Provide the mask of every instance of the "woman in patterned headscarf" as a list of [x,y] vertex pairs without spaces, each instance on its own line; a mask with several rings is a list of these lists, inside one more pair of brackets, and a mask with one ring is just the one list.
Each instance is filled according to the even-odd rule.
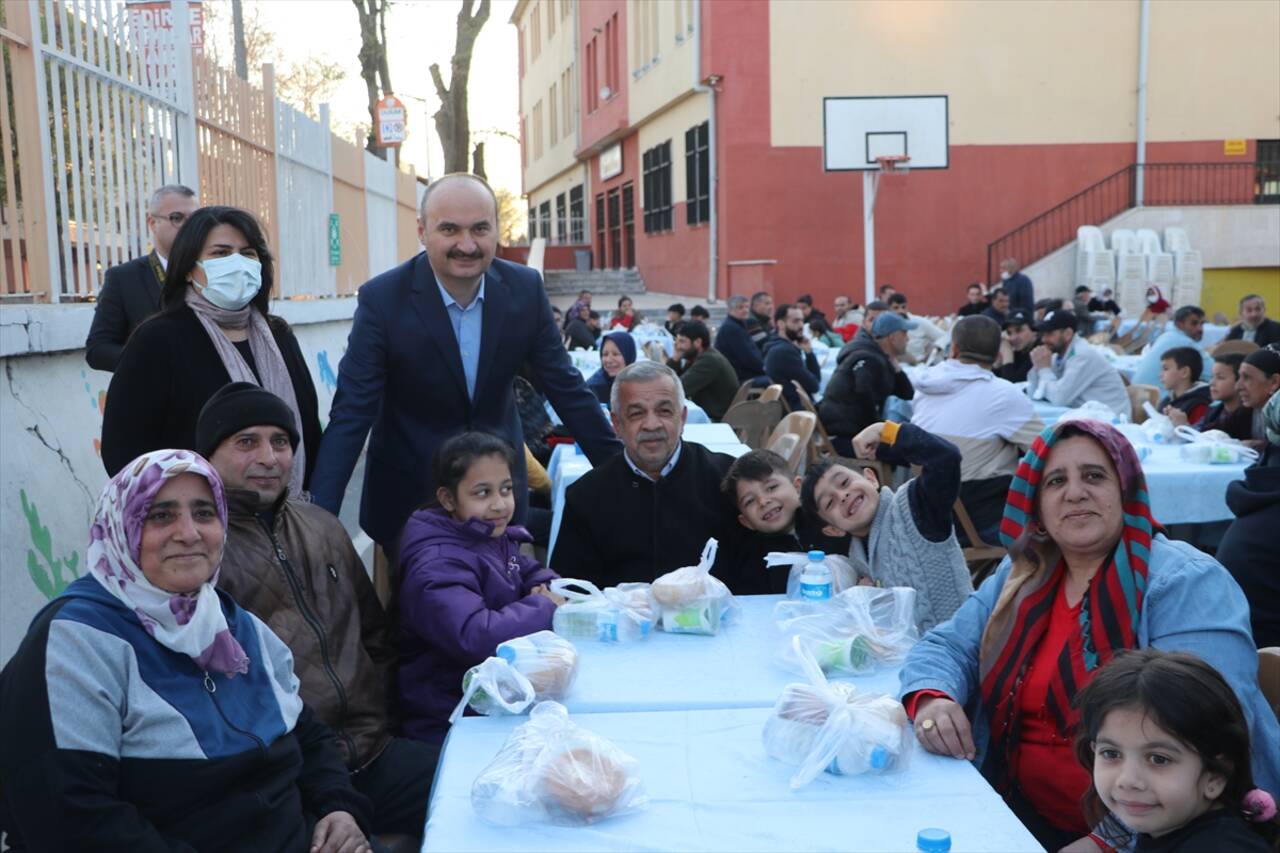
[[[1077,693],[1119,649],[1152,647],[1193,652],[1217,668],[1237,692],[1249,720],[1259,784],[1273,791],[1280,782],[1280,727],[1257,687],[1257,660],[1249,629],[1249,609],[1241,590],[1218,562],[1184,543],[1168,540],[1151,513],[1143,474],[1135,451],[1119,431],[1096,420],[1071,420],[1045,429],[1022,460],[1011,485],[1001,533],[1010,555],[949,621],[930,631],[910,653],[901,672],[901,694],[919,740],[931,752],[972,760],[1039,840],[1052,851],[1079,839],[1079,849],[1092,849],[1080,802],[1091,781],[1075,761],[1071,745],[1078,714],[1072,703]],[[1127,834],[1122,825],[1112,819],[1094,830],[1117,843]]]
[[265,625],[215,588],[225,537],[227,512],[220,478],[204,458],[185,450],[159,450],[140,457],[122,469],[103,489],[91,530],[86,573],[38,614],[21,646],[0,674],[0,776],[4,781],[0,824],[20,849],[99,850],[202,849],[369,850],[360,821],[367,821],[368,801],[354,791],[330,731],[302,705],[288,649]]

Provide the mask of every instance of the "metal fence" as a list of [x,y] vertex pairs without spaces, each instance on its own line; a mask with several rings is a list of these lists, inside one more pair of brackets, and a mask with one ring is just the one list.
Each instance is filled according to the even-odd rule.
[[1016,258],[1023,267],[1076,240],[1077,228],[1087,225],[1099,225],[1137,205],[1137,179],[1140,173],[1143,178],[1142,204],[1146,206],[1179,206],[1265,204],[1280,204],[1280,162],[1237,162],[1132,164],[1106,177],[989,244],[987,250],[987,281],[994,281],[998,273],[998,265],[1004,258]]
[[[276,99],[272,66],[263,67],[263,87],[255,87],[193,51],[189,37],[192,8],[185,2],[168,0],[166,25],[158,13],[146,18],[120,0],[3,0],[0,9],[0,259],[0,300],[24,302],[84,301],[94,298],[106,269],[147,249],[146,202],[153,190],[166,183],[181,183],[198,189],[202,203],[239,205],[260,217],[278,260],[278,297],[332,296],[416,253],[414,176],[368,154],[353,183],[348,174],[344,192],[363,196],[363,205],[347,205],[340,218],[361,217],[365,223],[344,222],[336,245],[330,228],[335,210],[335,148],[343,144],[330,133],[327,106],[317,120]],[[338,289],[336,270],[346,257],[368,261],[348,270],[345,287]]]

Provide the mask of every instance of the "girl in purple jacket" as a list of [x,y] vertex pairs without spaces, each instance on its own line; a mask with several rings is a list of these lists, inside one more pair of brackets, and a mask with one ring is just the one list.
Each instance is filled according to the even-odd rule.
[[398,683],[403,730],[408,737],[439,744],[448,730],[448,717],[462,696],[461,681],[466,670],[493,655],[499,642],[551,628],[554,611],[564,601],[547,588],[558,576],[540,563],[519,553],[519,544],[533,539],[523,527],[509,526],[515,507],[511,469],[514,464],[513,450],[504,440],[486,433],[468,432],[446,441],[434,459],[435,504],[412,514],[401,537],[399,602],[401,659]]

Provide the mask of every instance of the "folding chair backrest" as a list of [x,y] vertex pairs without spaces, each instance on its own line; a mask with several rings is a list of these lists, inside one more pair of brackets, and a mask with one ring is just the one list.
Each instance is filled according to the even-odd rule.
[[1145,422],[1148,416],[1142,403],[1149,402],[1154,406],[1159,401],[1160,391],[1155,386],[1142,384],[1131,384],[1126,389],[1129,397],[1131,408],[1130,416],[1133,423],[1138,424]]
[[1259,348],[1257,343],[1240,339],[1236,340],[1225,340],[1221,342],[1214,348],[1213,352],[1214,356],[1230,354],[1235,354],[1248,355]]
[[769,437],[768,447],[786,459],[793,473],[798,474],[802,473],[808,461],[808,451],[818,418],[810,412],[801,411],[791,413],[782,418]]
[[782,385],[774,383],[766,387],[758,398],[763,401],[769,401],[781,399],[782,395]]
[[767,448],[770,434],[783,418],[783,407],[780,399],[767,401],[757,399],[740,402],[730,407],[721,421],[733,427],[740,441],[753,449]]
[[763,390],[762,388],[755,386],[752,380],[747,380],[741,384],[730,404],[730,408],[738,403],[751,399],[755,399],[759,397]]

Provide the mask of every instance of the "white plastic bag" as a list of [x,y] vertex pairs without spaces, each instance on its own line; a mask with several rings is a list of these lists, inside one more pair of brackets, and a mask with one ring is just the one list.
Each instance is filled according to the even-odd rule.
[[1200,432],[1189,426],[1177,427],[1176,436],[1188,442],[1180,448],[1180,455],[1183,461],[1195,464],[1224,464],[1253,463],[1259,458],[1258,452],[1219,430]]
[[657,578],[650,589],[661,610],[661,626],[664,631],[675,633],[714,635],[718,631],[720,623],[730,619],[738,606],[726,585],[710,574],[714,562],[718,544],[716,539],[712,538],[706,542],[698,565],[680,568]]
[[802,673],[806,671],[792,639],[799,639],[799,646],[824,672],[837,675],[859,675],[868,673],[880,666],[901,662],[920,637],[915,622],[916,591],[908,587],[883,588],[856,586],[840,593],[827,602],[784,601],[775,606],[774,619],[784,640],[779,657],[785,665]]
[[553,617],[553,631],[562,637],[595,640],[603,642],[629,642],[648,636],[655,622],[656,610],[646,584],[626,584],[601,590],[590,581],[562,578],[551,582],[551,590],[567,599],[565,604],[557,608]]
[[1150,402],[1144,401],[1143,408],[1147,415],[1147,420],[1141,425],[1143,434],[1150,443],[1157,444],[1170,444],[1174,442],[1176,433],[1173,423],[1169,417],[1157,411]]
[[800,645],[796,637],[796,654],[803,662],[810,682],[787,684],[761,734],[765,750],[770,757],[798,767],[790,781],[792,791],[805,786],[823,771],[838,775],[855,775],[867,772],[881,773],[901,770],[906,766],[911,752],[911,733],[902,704],[887,695],[860,692],[849,682],[828,683],[817,664]]
[[1087,400],[1079,406],[1063,413],[1059,418],[1059,422],[1074,419],[1092,419],[1115,425],[1129,421],[1128,415],[1115,412],[1103,403],[1095,400]]
[[500,643],[494,655],[507,661],[530,681],[534,691],[536,701],[561,700],[566,696],[576,677],[578,661],[578,652],[571,642],[547,629]]
[[507,661],[498,657],[490,657],[478,665],[470,668],[464,675],[462,683],[463,696],[448,720],[453,723],[461,716],[468,705],[479,714],[491,716],[516,715],[524,713],[535,700],[535,692],[530,680]]
[[[808,561],[807,552],[769,552],[765,558],[766,568],[771,570],[779,567],[788,566],[789,570],[786,592],[787,599],[799,599],[800,578]],[[837,594],[856,585],[859,579],[859,573],[850,560],[845,556],[833,554],[826,554],[823,563],[831,573],[833,594]]]
[[572,722],[565,708],[557,702],[541,702],[534,706],[527,721],[514,730],[495,757],[473,782],[471,797],[474,810],[485,821],[505,827],[529,823],[588,824],[613,815],[640,810],[649,805],[636,760],[609,741]]

